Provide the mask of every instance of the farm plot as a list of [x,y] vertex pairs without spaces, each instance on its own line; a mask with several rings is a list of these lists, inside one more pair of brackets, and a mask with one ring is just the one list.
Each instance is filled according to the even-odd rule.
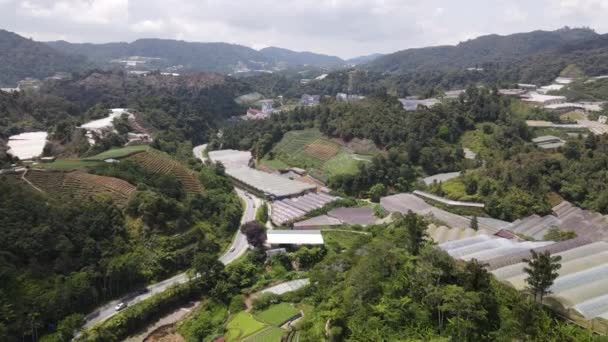
[[240,341],[247,337],[252,335],[268,326],[254,319],[252,315],[243,311],[236,314],[229,322],[226,327],[226,332],[225,337],[226,341],[231,342],[235,341]]
[[324,179],[331,175],[346,174],[353,174],[357,172],[357,168],[360,161],[335,141],[323,136],[319,130],[315,129],[306,129],[308,130],[294,131],[286,133],[282,140],[277,144],[273,150],[275,158],[271,161],[263,161],[264,165],[271,167],[287,165],[299,167],[307,169],[311,175]]
[[249,337],[244,340],[246,342],[280,342],[282,338],[286,331],[282,329],[274,327],[270,327],[263,330]]
[[278,327],[282,325],[300,313],[300,312],[289,303],[279,303],[271,306],[267,309],[257,314],[255,317],[259,320]]
[[195,172],[189,169],[178,162],[159,152],[146,151],[144,152],[137,153],[127,158],[127,160],[130,160],[142,166],[151,172],[161,174],[173,174],[180,180],[186,192],[191,193],[200,193],[203,189]]
[[136,146],[130,146],[119,148],[111,149],[91,157],[85,158],[85,160],[96,160],[98,161],[108,159],[118,159],[122,158],[127,157],[136,153],[150,150],[150,147],[146,145],[138,145]]

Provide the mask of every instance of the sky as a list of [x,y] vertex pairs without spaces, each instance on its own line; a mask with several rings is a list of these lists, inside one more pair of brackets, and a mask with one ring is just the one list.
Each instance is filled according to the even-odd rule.
[[257,49],[269,46],[276,46],[299,51],[313,51],[347,58],[374,53],[388,53],[408,48],[459,43],[486,34],[506,34],[536,30],[554,30],[565,26],[576,27],[591,27],[599,33],[608,32],[608,0],[322,0],[5,0],[0,0],[0,28],[40,41],[60,40],[97,43],[123,41],[129,42],[141,38],[163,38],[202,42],[225,42],[246,45]]

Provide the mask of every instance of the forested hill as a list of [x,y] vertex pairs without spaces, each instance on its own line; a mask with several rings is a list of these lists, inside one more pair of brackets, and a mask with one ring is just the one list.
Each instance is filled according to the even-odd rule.
[[346,62],[339,57],[320,54],[309,52],[296,52],[291,50],[275,47],[269,47],[260,50],[260,53],[273,61],[278,63],[283,62],[292,65],[303,65],[326,66],[337,66],[342,65]]
[[608,45],[602,43],[602,36],[589,29],[583,28],[565,28],[554,31],[536,31],[503,36],[497,35],[487,35],[461,43],[455,46],[439,46],[404,50],[378,58],[367,65],[368,69],[376,71],[396,73],[403,73],[419,71],[480,67],[488,63],[499,63],[504,64],[511,63],[542,54],[550,53],[559,56],[576,46],[580,48],[608,48]]
[[0,86],[14,87],[17,82],[27,77],[44,78],[52,75],[56,72],[67,71],[74,71],[83,70],[87,65],[86,58],[63,53],[56,50],[43,43],[37,42],[23,37],[8,31],[0,30]]
[[316,66],[333,66],[341,64],[341,60],[336,57],[323,55],[307,52],[295,52],[290,50],[275,48],[270,48],[260,51],[241,45],[222,43],[210,43],[190,42],[166,39],[140,39],[130,43],[125,42],[101,44],[75,44],[64,41],[48,42],[48,45],[63,52],[83,55],[100,64],[110,62],[111,60],[131,56],[139,56],[161,58],[164,66],[182,65],[186,71],[194,71],[233,72],[237,66],[245,66],[253,70],[260,69],[270,69],[280,64],[287,66],[311,65]]

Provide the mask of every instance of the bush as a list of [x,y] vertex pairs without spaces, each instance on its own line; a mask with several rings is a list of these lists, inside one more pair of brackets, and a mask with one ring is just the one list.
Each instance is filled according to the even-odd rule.
[[241,294],[233,296],[230,302],[229,309],[231,313],[235,313],[243,310],[246,308],[245,301],[245,297]]
[[267,308],[271,305],[274,304],[281,302],[281,298],[280,296],[273,293],[267,293],[263,294],[254,300],[252,304],[254,310],[259,311],[265,310]]

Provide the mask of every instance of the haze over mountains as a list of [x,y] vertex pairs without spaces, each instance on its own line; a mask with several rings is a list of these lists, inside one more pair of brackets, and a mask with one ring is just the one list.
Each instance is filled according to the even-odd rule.
[[402,50],[388,55],[373,54],[345,60],[338,57],[309,52],[298,52],[276,47],[270,47],[259,50],[236,44],[187,42],[167,39],[140,39],[130,43],[123,42],[100,44],[81,43],[77,44],[61,41],[42,43],[27,39],[7,31],[0,31],[0,84],[9,86],[26,77],[44,78],[58,71],[78,71],[93,67],[105,68],[110,67],[113,60],[122,59],[132,56],[150,57],[156,59],[150,69],[164,70],[170,68],[181,73],[203,71],[226,73],[257,71],[274,72],[292,68],[321,68],[329,71],[354,66],[367,70],[399,74],[431,70],[442,71],[483,66],[488,63],[501,66],[516,65],[521,69],[541,63],[549,65],[557,63],[560,67],[565,63],[575,62],[584,69],[592,68],[597,72],[608,71],[608,35],[601,35],[588,28],[572,29],[566,28],[555,31],[538,31],[508,35],[487,35],[452,46],[440,46]]

